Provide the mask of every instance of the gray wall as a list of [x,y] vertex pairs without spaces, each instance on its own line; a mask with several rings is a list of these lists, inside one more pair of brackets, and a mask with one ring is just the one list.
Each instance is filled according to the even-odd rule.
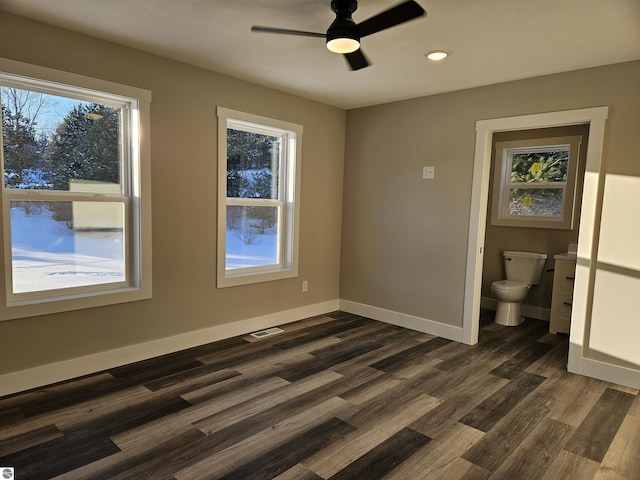
[[[151,116],[152,212],[153,238],[153,299],[149,300],[51,315],[0,322],[0,337],[5,341],[0,353],[0,374],[151,341],[210,327],[337,299],[338,293],[345,122],[347,114],[342,110],[93,38],[0,12],[0,56],[16,60],[148,89],[152,92]],[[310,292],[302,294],[299,278],[216,290],[216,190],[217,180],[216,109],[218,105],[303,125],[300,245],[300,279],[309,280]]]
[[[638,107],[640,91],[640,61],[535,78],[348,111],[347,129],[340,296],[344,299],[461,327],[462,320],[471,188],[475,141],[475,122],[479,120],[609,105],[610,111],[606,126],[604,159],[606,171],[640,175],[640,163],[637,159],[637,137],[640,128],[640,111]],[[435,166],[435,180],[421,180],[421,166]]]

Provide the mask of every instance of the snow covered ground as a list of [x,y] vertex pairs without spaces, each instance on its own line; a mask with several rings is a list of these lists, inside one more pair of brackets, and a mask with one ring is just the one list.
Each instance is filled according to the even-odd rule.
[[252,244],[248,245],[244,244],[239,235],[233,231],[227,230],[226,239],[227,252],[226,261],[226,270],[241,268],[271,265],[277,263],[277,237],[275,233],[271,232],[257,235]]
[[[116,231],[78,232],[71,230],[63,223],[52,218],[51,212],[44,208],[36,209],[28,215],[22,207],[11,208],[13,285],[15,293],[33,292],[125,281],[125,267],[122,232]],[[257,235],[251,245],[245,245],[239,236],[233,232],[227,232],[227,269],[269,265],[274,264],[277,260],[276,234],[272,232]]]
[[68,229],[66,225],[53,219],[50,211],[42,207],[28,215],[23,208],[11,208],[13,287],[14,293],[23,293],[125,281],[125,268],[123,252],[123,232],[78,232]]

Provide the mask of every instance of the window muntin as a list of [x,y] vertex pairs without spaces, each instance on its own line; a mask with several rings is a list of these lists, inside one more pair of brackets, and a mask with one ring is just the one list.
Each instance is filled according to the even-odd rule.
[[279,174],[286,152],[286,133],[277,136],[257,126],[228,120],[227,133],[227,219],[226,223],[227,235],[225,270],[236,270],[261,269],[265,267],[282,268],[282,236],[279,231],[281,212],[284,207],[280,187]]
[[1,202],[4,248],[1,253],[5,267],[3,286],[6,294],[0,299],[0,320],[143,299],[151,296],[149,167],[148,144],[141,135],[148,139],[150,95],[148,91],[0,58],[0,95],[3,125],[0,158],[4,175]]
[[272,119],[219,108],[219,215],[218,286],[222,287],[285,278],[297,275],[297,190],[299,182],[298,162],[302,127]]
[[563,213],[562,208],[566,190],[569,162],[570,144],[536,148],[528,147],[506,149],[509,167],[509,178],[505,184],[508,191],[508,203],[507,216],[544,217],[561,218]]
[[578,153],[581,140],[581,136],[522,140],[496,143],[496,156],[491,223],[495,225],[523,226],[530,227],[571,229],[573,225],[573,213],[575,201],[575,187],[577,176]]

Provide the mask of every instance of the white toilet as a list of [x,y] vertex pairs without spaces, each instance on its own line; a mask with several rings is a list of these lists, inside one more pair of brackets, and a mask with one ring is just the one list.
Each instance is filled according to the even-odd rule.
[[547,255],[541,253],[510,251],[504,251],[503,255],[507,280],[493,281],[491,288],[493,296],[498,300],[495,322],[502,325],[511,326],[520,325],[524,320],[520,315],[520,304],[526,297],[531,286],[539,285]]

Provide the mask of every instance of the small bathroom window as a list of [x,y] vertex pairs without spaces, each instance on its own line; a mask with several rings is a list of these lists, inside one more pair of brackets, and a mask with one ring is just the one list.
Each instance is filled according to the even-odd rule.
[[565,229],[572,230],[574,221],[578,156],[582,138],[581,136],[572,136],[496,142],[495,161],[491,218],[492,225]]

